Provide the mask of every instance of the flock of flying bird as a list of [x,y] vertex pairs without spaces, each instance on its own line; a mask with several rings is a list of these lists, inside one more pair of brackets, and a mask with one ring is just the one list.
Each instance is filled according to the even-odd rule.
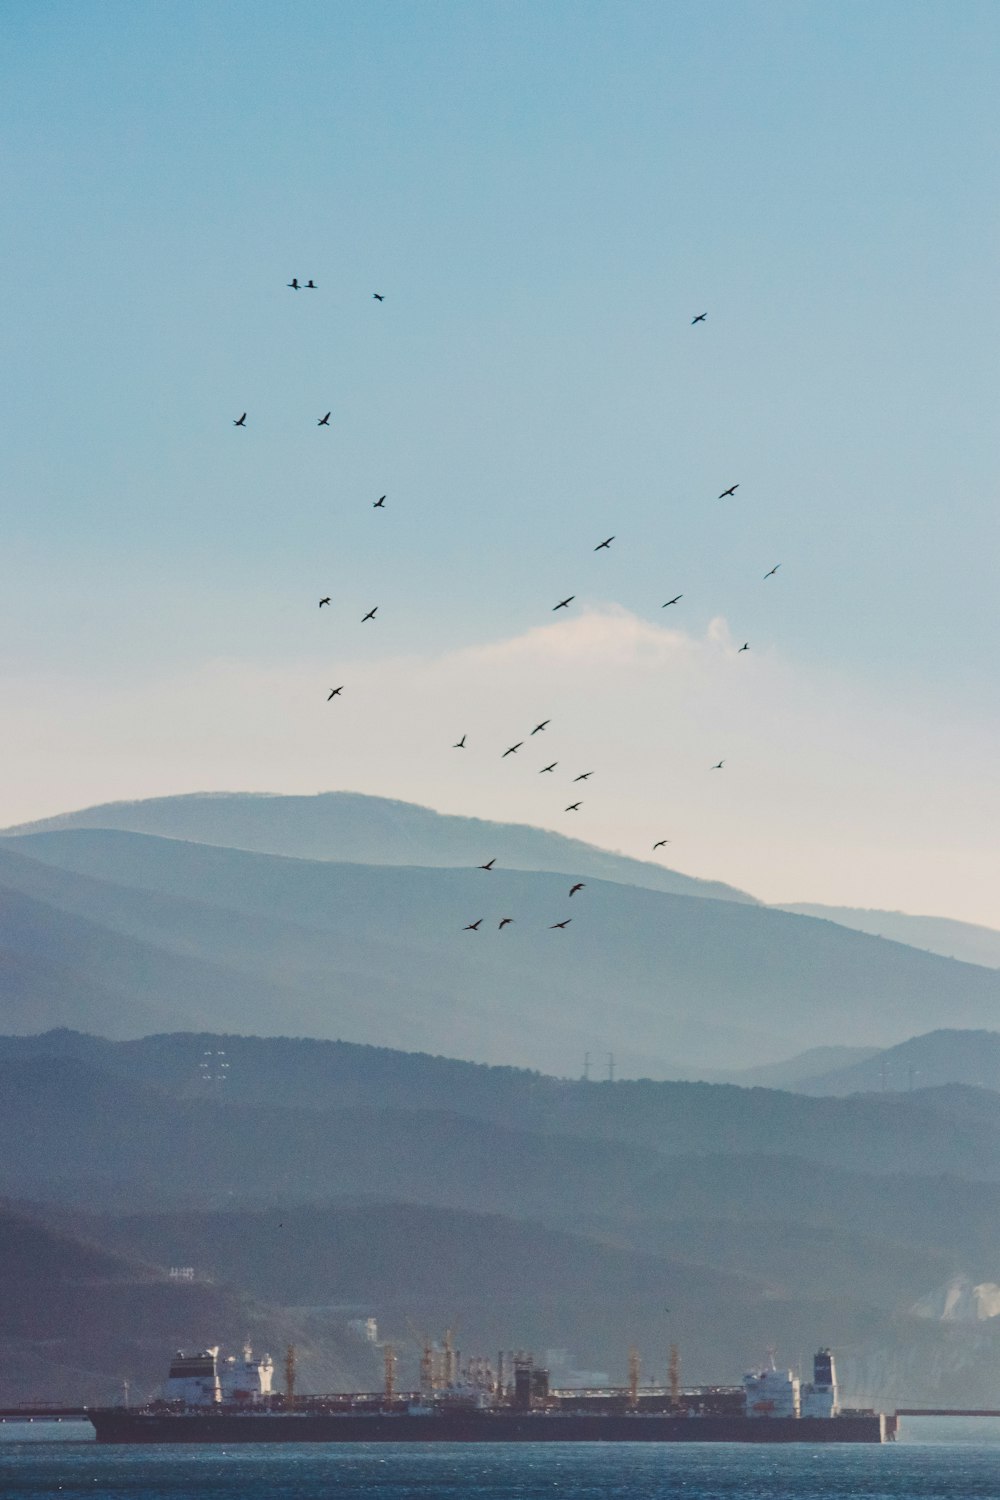
[[[293,290],[318,290],[317,284],[312,278],[301,284],[296,276],[286,285]],[[552,605],[552,613],[567,609],[576,599],[575,593]],[[504,759],[519,752],[526,743],[522,740],[511,745],[503,751],[500,758]],[[609,550],[616,537],[611,534],[594,547],[594,553]],[[740,483],[734,483],[719,494],[718,499],[734,498]],[[478,932],[485,918],[480,918],[463,926],[463,932]],[[361,624],[374,621],[380,606],[376,605],[361,617]],[[552,720],[544,719],[531,730],[528,738],[546,730]],[[565,930],[573,919],[569,917],[549,925],[549,930]],[[343,694],[345,685],[341,684],[328,692],[327,703]],[[333,411],[328,411],[316,421],[319,427],[329,427]],[[573,784],[589,781],[594,772],[586,771],[573,777]],[[485,872],[493,872],[497,859],[492,858],[476,868]],[[246,429],[248,412],[244,411],[232,424],[236,427]],[[570,898],[586,888],[584,881],[573,883],[569,891]],[[497,925],[500,931],[514,924],[515,918],[503,916]],[[583,805],[581,799],[566,805],[565,813],[578,812]],[[554,761],[540,769],[539,774],[554,773],[560,762]],[[684,596],[679,592],[660,607],[665,608],[678,604]],[[467,734],[463,733],[452,749],[467,749]],[[704,312],[692,318],[691,326],[706,322],[708,314]],[[653,853],[671,842],[663,837],[652,844]],[[373,509],[385,509],[386,493],[373,502]],[[776,563],[764,576],[764,581],[775,576],[782,564]],[[331,596],[319,599],[319,609],[331,605]],[[722,770],[725,765],[725,759],[720,759],[709,770]],[[373,299],[380,303],[385,301],[384,293],[372,292]],[[749,650],[749,642],[744,642],[737,650],[737,655]]]

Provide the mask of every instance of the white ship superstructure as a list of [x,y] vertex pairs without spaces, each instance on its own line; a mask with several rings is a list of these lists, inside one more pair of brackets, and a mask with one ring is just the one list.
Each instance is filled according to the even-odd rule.
[[243,1349],[241,1359],[230,1355],[223,1363],[220,1374],[222,1401],[228,1404],[256,1404],[272,1393],[273,1362],[269,1353],[255,1359],[251,1347],[248,1343]]
[[255,1360],[251,1347],[245,1345],[241,1357],[229,1356],[220,1367],[218,1345],[192,1354],[177,1351],[172,1359],[168,1377],[164,1387],[164,1399],[191,1408],[201,1408],[219,1405],[252,1405],[271,1395],[272,1387],[273,1363],[269,1353]]
[[743,1378],[743,1385],[746,1416],[756,1418],[797,1418],[801,1415],[800,1382],[792,1370],[780,1370],[775,1366],[774,1352],[770,1350],[768,1366],[763,1369],[746,1373]]
[[218,1371],[218,1345],[193,1354],[186,1354],[178,1349],[171,1362],[168,1377],[164,1387],[164,1396],[166,1400],[180,1403],[186,1407],[203,1407],[218,1404],[221,1400],[221,1387]]

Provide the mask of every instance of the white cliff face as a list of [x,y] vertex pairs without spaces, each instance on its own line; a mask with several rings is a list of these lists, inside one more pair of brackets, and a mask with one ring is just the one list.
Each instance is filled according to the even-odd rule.
[[928,1294],[913,1305],[911,1311],[915,1316],[941,1321],[960,1323],[975,1323],[985,1321],[1000,1315],[1000,1286],[990,1282],[974,1284],[967,1275],[957,1275],[949,1280],[945,1285]]

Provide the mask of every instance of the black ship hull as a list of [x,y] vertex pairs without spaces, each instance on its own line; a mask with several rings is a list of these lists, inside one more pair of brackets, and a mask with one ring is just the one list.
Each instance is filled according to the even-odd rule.
[[749,1418],[742,1416],[677,1417],[669,1415],[486,1411],[455,1414],[292,1412],[133,1412],[118,1407],[88,1413],[100,1443],[156,1444],[169,1443],[281,1443],[616,1442],[814,1443],[880,1444],[893,1436],[886,1416],[877,1413],[823,1418]]

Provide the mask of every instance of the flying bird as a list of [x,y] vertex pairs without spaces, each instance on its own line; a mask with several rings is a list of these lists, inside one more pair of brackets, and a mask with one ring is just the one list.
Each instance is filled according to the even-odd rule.
[[556,930],[565,929],[573,919],[568,918],[564,920],[550,925],[550,930]]
[[732,486],[720,494],[719,499],[734,496],[736,490],[740,487],[738,483]]
[[318,289],[313,279],[309,279],[306,284],[305,289]]
[[386,495],[382,495],[377,501],[373,503],[373,508],[384,508],[384,503],[387,497]]
[[289,287],[296,290],[301,289],[296,277],[293,277],[292,281],[286,285]]
[[570,805],[564,809],[566,812],[571,811],[578,810],[582,806],[582,802],[578,801]]
[[547,719],[536,725],[534,729],[531,732],[531,736],[545,729],[551,721]]
[[555,769],[559,762],[554,762],[549,765],[545,767],[540,770],[539,774],[543,774],[547,772],[551,772]]
[[466,748],[466,734],[463,734],[459,742],[455,743],[452,748]]
[[320,599],[319,606],[321,609],[324,605],[329,606],[331,603],[331,599],[329,595],[325,597]]
[[384,295],[373,291],[373,299],[377,300],[381,302],[385,300]]
[[473,923],[467,925],[462,929],[465,931],[478,931],[479,928],[483,919],[479,919]]
[[247,414],[246,410],[239,419],[234,419],[232,424],[238,427],[245,427],[246,423]]
[[495,864],[495,857],[490,859],[487,863],[481,865],[477,868],[487,871],[492,871]]
[[707,319],[707,312],[696,316],[692,319],[691,326],[703,322]]
[[505,926],[513,923],[514,919],[508,918],[510,917],[506,917],[500,920],[498,930],[502,930]]
[[331,413],[329,410],[322,418],[318,419],[318,426],[330,426],[330,421]]
[[587,773],[582,773],[574,778],[573,777],[574,782],[584,781],[590,778],[594,774],[592,771]]
[[712,766],[711,769],[722,769],[725,763],[724,759]]
[[327,701],[329,702],[335,697],[341,694],[343,690],[343,685],[334,689],[329,693]]
[[611,543],[615,538],[614,536],[610,536],[593,549],[595,552],[599,550],[608,549],[610,548]]
[[749,647],[748,642],[745,642],[738,650],[737,654],[748,651]]
[[575,596],[568,596],[567,598],[561,601],[555,606],[553,608],[553,612],[564,608],[575,599]]
[[362,623],[374,619],[378,606],[374,606],[362,619]]
[[503,752],[503,753],[501,758],[505,758],[511,754],[517,752],[522,746],[524,742],[518,742]]
[[671,840],[666,839],[662,839],[653,844],[653,853],[660,847],[666,846]]
[[776,565],[763,576],[765,580],[770,577],[775,575],[779,568],[780,568],[781,564],[780,563]]
[[585,888],[585,883],[583,882],[576,883],[570,888],[569,895],[571,897],[577,892]]
[[683,598],[683,594],[679,594],[666,602],[660,607],[668,607],[678,602]]

